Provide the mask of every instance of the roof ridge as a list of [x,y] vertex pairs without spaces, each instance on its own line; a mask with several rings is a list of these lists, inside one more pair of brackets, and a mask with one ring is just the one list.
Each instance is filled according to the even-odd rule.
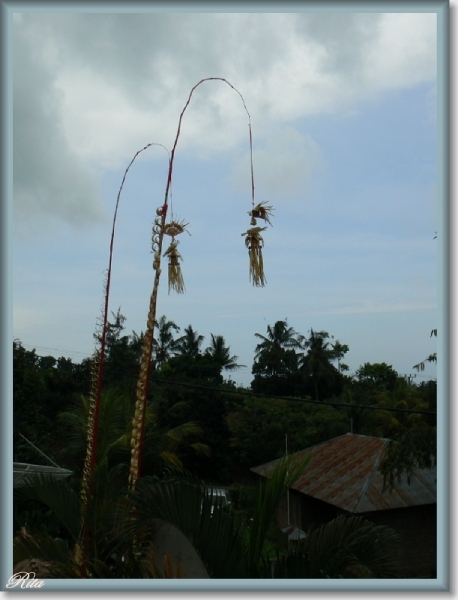
[[361,495],[354,512],[357,513],[359,507],[372,481],[375,476],[383,454],[388,441],[386,438],[377,438],[385,441],[376,459],[374,467],[370,475],[367,480],[361,493]]

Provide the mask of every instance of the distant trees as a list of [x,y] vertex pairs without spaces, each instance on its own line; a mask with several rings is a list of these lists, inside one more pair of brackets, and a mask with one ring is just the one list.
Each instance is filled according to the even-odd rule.
[[157,331],[155,345],[155,364],[156,368],[162,367],[170,358],[175,342],[173,335],[173,331],[178,332],[181,328],[172,321],[168,320],[164,314],[155,324]]
[[246,365],[241,365],[237,364],[238,356],[230,356],[230,347],[226,346],[224,336],[211,334],[211,345],[206,349],[205,353],[211,357],[214,362],[220,365],[222,370],[232,371]]
[[184,331],[184,335],[177,339],[172,346],[172,350],[175,355],[183,356],[191,358],[195,358],[201,353],[200,348],[204,340],[204,336],[200,335],[189,325]]
[[344,409],[340,409],[320,404],[312,404],[293,399],[289,400],[285,399],[254,397],[247,394],[228,414],[227,420],[231,436],[231,449],[238,462],[247,467],[258,465],[285,455],[285,443],[287,434],[289,452],[294,452],[349,432],[349,420]]
[[19,340],[13,340],[13,409],[16,419],[17,430],[14,435],[13,456],[15,461],[36,463],[44,460],[42,456],[19,435],[19,432],[55,461],[65,441],[62,433],[56,425],[56,415],[63,410],[80,394],[88,391],[90,379],[90,360],[86,359],[77,365],[65,357],[56,358],[50,356],[42,357],[36,354],[36,350],[26,350]]
[[[437,353],[432,353],[424,360],[417,364],[413,366],[413,368],[422,373],[425,369],[426,363],[437,363]],[[430,337],[434,336],[437,337],[437,329],[433,329],[431,332]]]
[[254,392],[276,395],[293,395],[296,391],[299,378],[298,373],[300,353],[295,352],[301,348],[301,337],[293,328],[289,327],[286,320],[278,321],[272,326],[268,325],[266,336],[255,332],[256,337],[261,340],[255,348],[255,359],[252,370],[254,377],[251,386]]
[[[252,371],[254,378],[251,385],[253,391],[272,395],[293,396],[311,395],[318,401],[341,393],[344,379],[340,371],[342,367],[340,361],[349,350],[348,346],[337,341],[332,347],[330,343],[332,337],[325,331],[315,332],[312,328],[308,338],[298,333],[285,320],[276,322],[273,327],[268,324],[266,336],[256,333],[256,337],[262,340],[255,348],[255,360]],[[335,359],[340,367],[336,369],[332,363]]]
[[399,377],[398,373],[390,366],[385,363],[365,363],[355,372],[355,376],[360,385],[369,392],[378,391],[376,392],[384,391],[393,392]]
[[[252,372],[251,389],[236,389],[234,382],[225,380],[225,374],[242,366],[222,335],[211,334],[210,343],[190,324],[183,330],[173,321],[163,316],[156,322],[156,339],[154,344],[148,410],[154,418],[147,427],[148,448],[145,452],[145,468],[153,472],[170,457],[172,464],[182,465],[202,477],[221,482],[230,481],[234,465],[246,467],[281,456],[287,433],[290,448],[304,448],[349,431],[362,434],[386,437],[401,442],[387,464],[385,473],[393,473],[394,464],[405,470],[407,465],[426,465],[426,456],[435,458],[435,439],[436,383],[432,381],[417,385],[408,382],[386,363],[365,363],[350,377],[343,360],[350,347],[334,339],[328,332],[310,329],[306,337],[291,327],[286,318],[268,326],[265,334],[255,333],[256,342]],[[80,454],[60,451],[72,442],[58,418],[59,413],[70,413],[77,402],[81,413],[90,386],[91,358],[76,363],[65,357],[40,356],[24,348],[19,340],[13,342],[14,374],[13,378],[14,410],[19,419],[19,431],[61,466],[74,468]],[[125,333],[126,319],[118,308],[108,326],[103,387],[114,403],[109,410],[125,422],[124,441],[128,440],[143,333]],[[15,432],[14,459],[25,462],[43,462],[36,452]],[[127,460],[128,448],[121,442],[111,454],[121,461]],[[212,454],[197,453],[200,444],[207,446]],[[274,399],[270,396],[281,396],[287,400]],[[113,399],[122,396],[125,400],[118,402]],[[156,458],[163,453],[164,460]]]
[[301,364],[301,370],[304,375],[306,383],[309,382],[308,388],[313,387],[315,400],[323,399],[324,393],[328,396],[338,393],[342,390],[339,384],[342,380],[339,371],[333,366],[331,361],[337,358],[340,360],[348,350],[348,346],[339,345],[337,349],[331,347],[329,342],[330,336],[326,331],[315,332],[311,328],[309,338],[303,340],[303,346],[308,352],[302,357]]

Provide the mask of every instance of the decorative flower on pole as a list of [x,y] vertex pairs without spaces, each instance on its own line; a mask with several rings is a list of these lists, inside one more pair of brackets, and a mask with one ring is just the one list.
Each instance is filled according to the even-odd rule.
[[260,218],[264,220],[271,225],[270,218],[272,211],[276,209],[270,206],[266,206],[266,202],[265,201],[258,204],[250,211],[247,213],[252,217],[250,224],[252,225],[256,225],[256,218]]

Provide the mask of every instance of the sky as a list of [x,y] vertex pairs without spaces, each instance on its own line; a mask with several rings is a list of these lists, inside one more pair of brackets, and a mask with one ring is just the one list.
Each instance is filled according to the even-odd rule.
[[[192,88],[205,77],[223,77],[241,93],[252,122],[255,202],[266,202],[275,208],[272,224],[263,232],[266,287],[253,287],[249,280],[248,254],[242,234],[250,227],[251,191],[248,116],[240,96],[223,81],[205,81],[195,90],[184,116],[175,155],[169,212],[190,224],[179,240],[186,293],[168,293],[166,258],[163,262],[157,312],[184,328],[190,325],[205,338],[202,349],[210,345],[211,334],[223,335],[242,368],[225,376],[249,387],[257,333],[266,334],[267,326],[284,319],[298,332],[325,331],[350,349],[344,360],[352,374],[365,363],[386,363],[416,383],[437,377],[435,364],[418,373],[412,367],[436,351],[436,339],[429,334],[437,327],[437,209],[443,199],[437,196],[437,53],[436,14],[421,13],[306,13],[16,14],[13,22],[14,144],[13,337],[41,355],[66,356],[77,362],[92,354],[95,323],[100,314],[114,208],[124,172],[136,152],[151,142],[173,149],[179,118]],[[151,229],[156,210],[163,203],[168,167],[167,151],[157,144],[142,152],[129,170],[120,200],[114,248],[110,310],[126,316],[126,333],[145,331],[152,280]]]

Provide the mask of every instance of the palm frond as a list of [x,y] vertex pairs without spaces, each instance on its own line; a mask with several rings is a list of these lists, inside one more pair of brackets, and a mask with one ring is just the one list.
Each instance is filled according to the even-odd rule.
[[377,526],[361,517],[352,517],[340,516],[329,523],[316,527],[309,532],[308,536],[286,555],[277,559],[276,572],[277,577],[300,578],[383,578],[396,576],[401,537],[392,529],[384,526]]
[[48,473],[31,473],[23,477],[14,489],[13,499],[16,506],[31,500],[40,502],[52,510],[70,534],[75,541],[78,537],[81,517],[80,503],[77,495],[69,486],[67,482]]
[[211,456],[212,452],[211,448],[206,444],[197,442],[189,444],[189,447],[193,449],[199,457],[200,456]]
[[243,537],[237,524],[231,516],[222,510],[211,511],[211,499],[204,493],[200,481],[188,477],[183,479],[155,480],[146,478],[140,482],[138,488],[132,495],[132,500],[135,507],[130,525],[132,531],[144,533],[157,525],[158,521],[170,523],[184,534],[195,548],[210,576],[214,578],[232,578],[242,576],[244,570],[243,551]]
[[267,531],[276,509],[281,499],[287,491],[295,482],[306,467],[310,459],[310,455],[300,459],[296,456],[289,456],[279,460],[274,471],[268,480],[261,483],[258,491],[253,518],[250,529],[248,551],[248,570],[252,576],[256,576],[259,570],[261,563],[262,551]]
[[37,579],[56,578],[79,578],[79,569],[72,557],[72,553],[66,542],[60,539],[55,539],[45,532],[38,532],[31,535],[23,528],[19,534],[13,539],[13,570],[15,573],[20,572],[34,572]]

